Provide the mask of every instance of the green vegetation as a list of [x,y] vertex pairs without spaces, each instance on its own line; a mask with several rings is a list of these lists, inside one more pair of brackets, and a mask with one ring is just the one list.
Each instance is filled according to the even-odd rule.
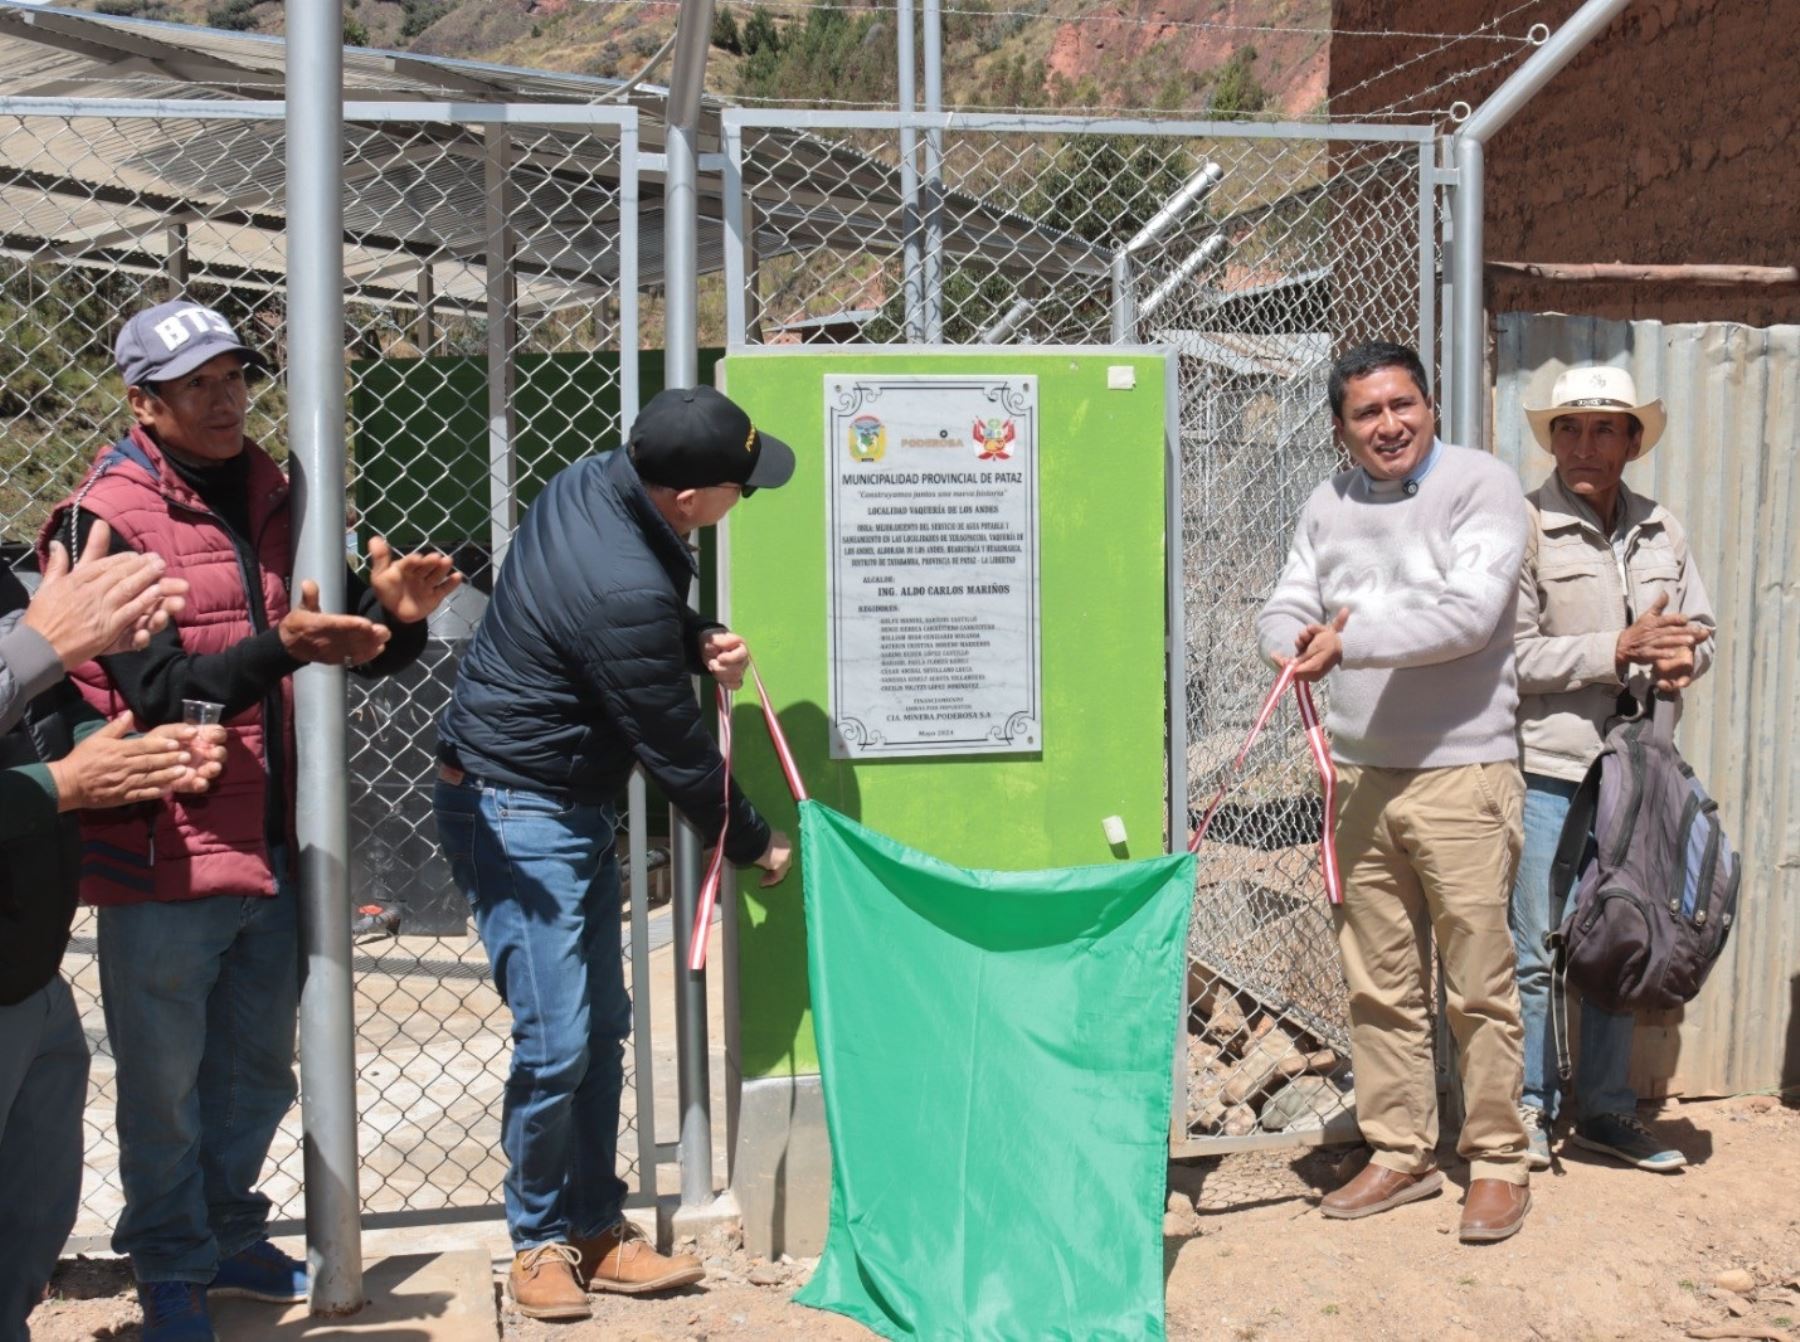
[[1254,115],[1263,111],[1269,102],[1268,95],[1252,70],[1258,54],[1253,46],[1243,46],[1218,72],[1208,106],[1212,116],[1232,118]]
[[448,12],[450,6],[442,0],[400,0],[403,13],[400,35],[403,40],[409,40],[422,34]]
[[805,19],[778,28],[762,6],[754,9],[740,36],[744,61],[740,71],[739,94],[756,98],[807,101],[836,90],[857,101],[892,100],[897,94],[896,60],[891,28],[877,11],[852,10],[838,3],[827,3],[809,11]]
[[251,31],[258,26],[254,11],[262,0],[223,0],[225,2],[211,5],[206,16],[208,25],[215,28],[232,31]]
[[735,17],[728,6],[720,6],[715,13],[713,26],[710,36],[711,45],[734,55],[743,55],[742,39]]

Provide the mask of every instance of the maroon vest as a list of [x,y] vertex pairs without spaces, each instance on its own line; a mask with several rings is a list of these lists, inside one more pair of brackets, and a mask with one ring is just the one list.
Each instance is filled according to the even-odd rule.
[[[291,564],[289,488],[285,474],[265,452],[247,441],[249,510],[257,571],[250,575],[225,524],[169,465],[153,439],[136,427],[128,438],[101,451],[76,494],[55,509],[39,539],[40,561],[52,538],[68,544],[77,507],[107,521],[119,545],[164,557],[168,574],[190,583],[185,608],[175,619],[186,652],[221,653],[255,633],[246,582],[258,582],[269,626],[288,613]],[[184,900],[222,894],[271,895],[276,892],[264,824],[268,764],[261,702],[226,721],[228,761],[209,793],[82,814],[81,898],[94,905]],[[71,674],[88,704],[110,717],[128,708],[98,662],[88,662]],[[293,723],[291,679],[281,682],[289,799],[293,798]]]

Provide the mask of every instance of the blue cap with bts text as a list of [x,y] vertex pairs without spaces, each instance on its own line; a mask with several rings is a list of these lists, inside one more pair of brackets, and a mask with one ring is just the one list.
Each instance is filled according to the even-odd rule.
[[138,386],[181,378],[220,354],[237,353],[248,367],[266,368],[266,360],[240,340],[229,323],[214,310],[189,300],[176,299],[132,315],[120,332],[115,347],[115,359],[127,386]]

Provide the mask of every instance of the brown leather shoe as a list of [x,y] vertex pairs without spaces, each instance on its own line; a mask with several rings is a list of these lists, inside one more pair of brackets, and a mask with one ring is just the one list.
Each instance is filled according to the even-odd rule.
[[590,1318],[592,1313],[586,1294],[576,1274],[582,1256],[571,1244],[550,1243],[516,1254],[509,1274],[508,1293],[520,1313],[532,1318],[550,1320],[577,1320]]
[[1324,1216],[1335,1219],[1357,1219],[1377,1214],[1437,1194],[1443,1186],[1443,1172],[1434,1170],[1418,1175],[1408,1175],[1371,1163],[1353,1179],[1323,1199],[1320,1209]]
[[579,1276],[588,1291],[645,1294],[695,1284],[704,1278],[704,1268],[697,1258],[687,1255],[666,1256],[659,1254],[629,1218],[624,1220],[614,1229],[591,1239],[573,1238],[571,1242],[580,1253]]
[[1464,1203],[1458,1238],[1467,1243],[1491,1242],[1507,1239],[1521,1228],[1531,1202],[1529,1187],[1491,1178],[1482,1178],[1471,1181]]

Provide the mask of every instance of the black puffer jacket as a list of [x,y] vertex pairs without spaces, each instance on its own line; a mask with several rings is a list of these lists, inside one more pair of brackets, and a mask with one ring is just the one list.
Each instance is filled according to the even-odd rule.
[[[491,601],[461,662],[452,701],[439,722],[439,758],[489,783],[563,796],[584,804],[613,802],[637,761],[703,836],[717,834],[724,804],[723,761],[692,691],[700,637],[712,625],[687,606],[685,596],[696,569],[693,554],[655,509],[625,452],[578,461],[554,477],[528,511],[503,564]],[[769,827],[733,782],[727,857],[739,865],[754,861],[768,847]]]
[[[0,1005],[15,1005],[45,986],[57,974],[77,907],[81,831],[75,813],[58,814],[56,793],[42,765],[68,754],[77,736],[100,725],[100,717],[87,707],[72,684],[64,678],[32,699],[15,725],[0,737],[0,924]],[[27,605],[29,596],[11,569],[0,563],[0,618]]]

